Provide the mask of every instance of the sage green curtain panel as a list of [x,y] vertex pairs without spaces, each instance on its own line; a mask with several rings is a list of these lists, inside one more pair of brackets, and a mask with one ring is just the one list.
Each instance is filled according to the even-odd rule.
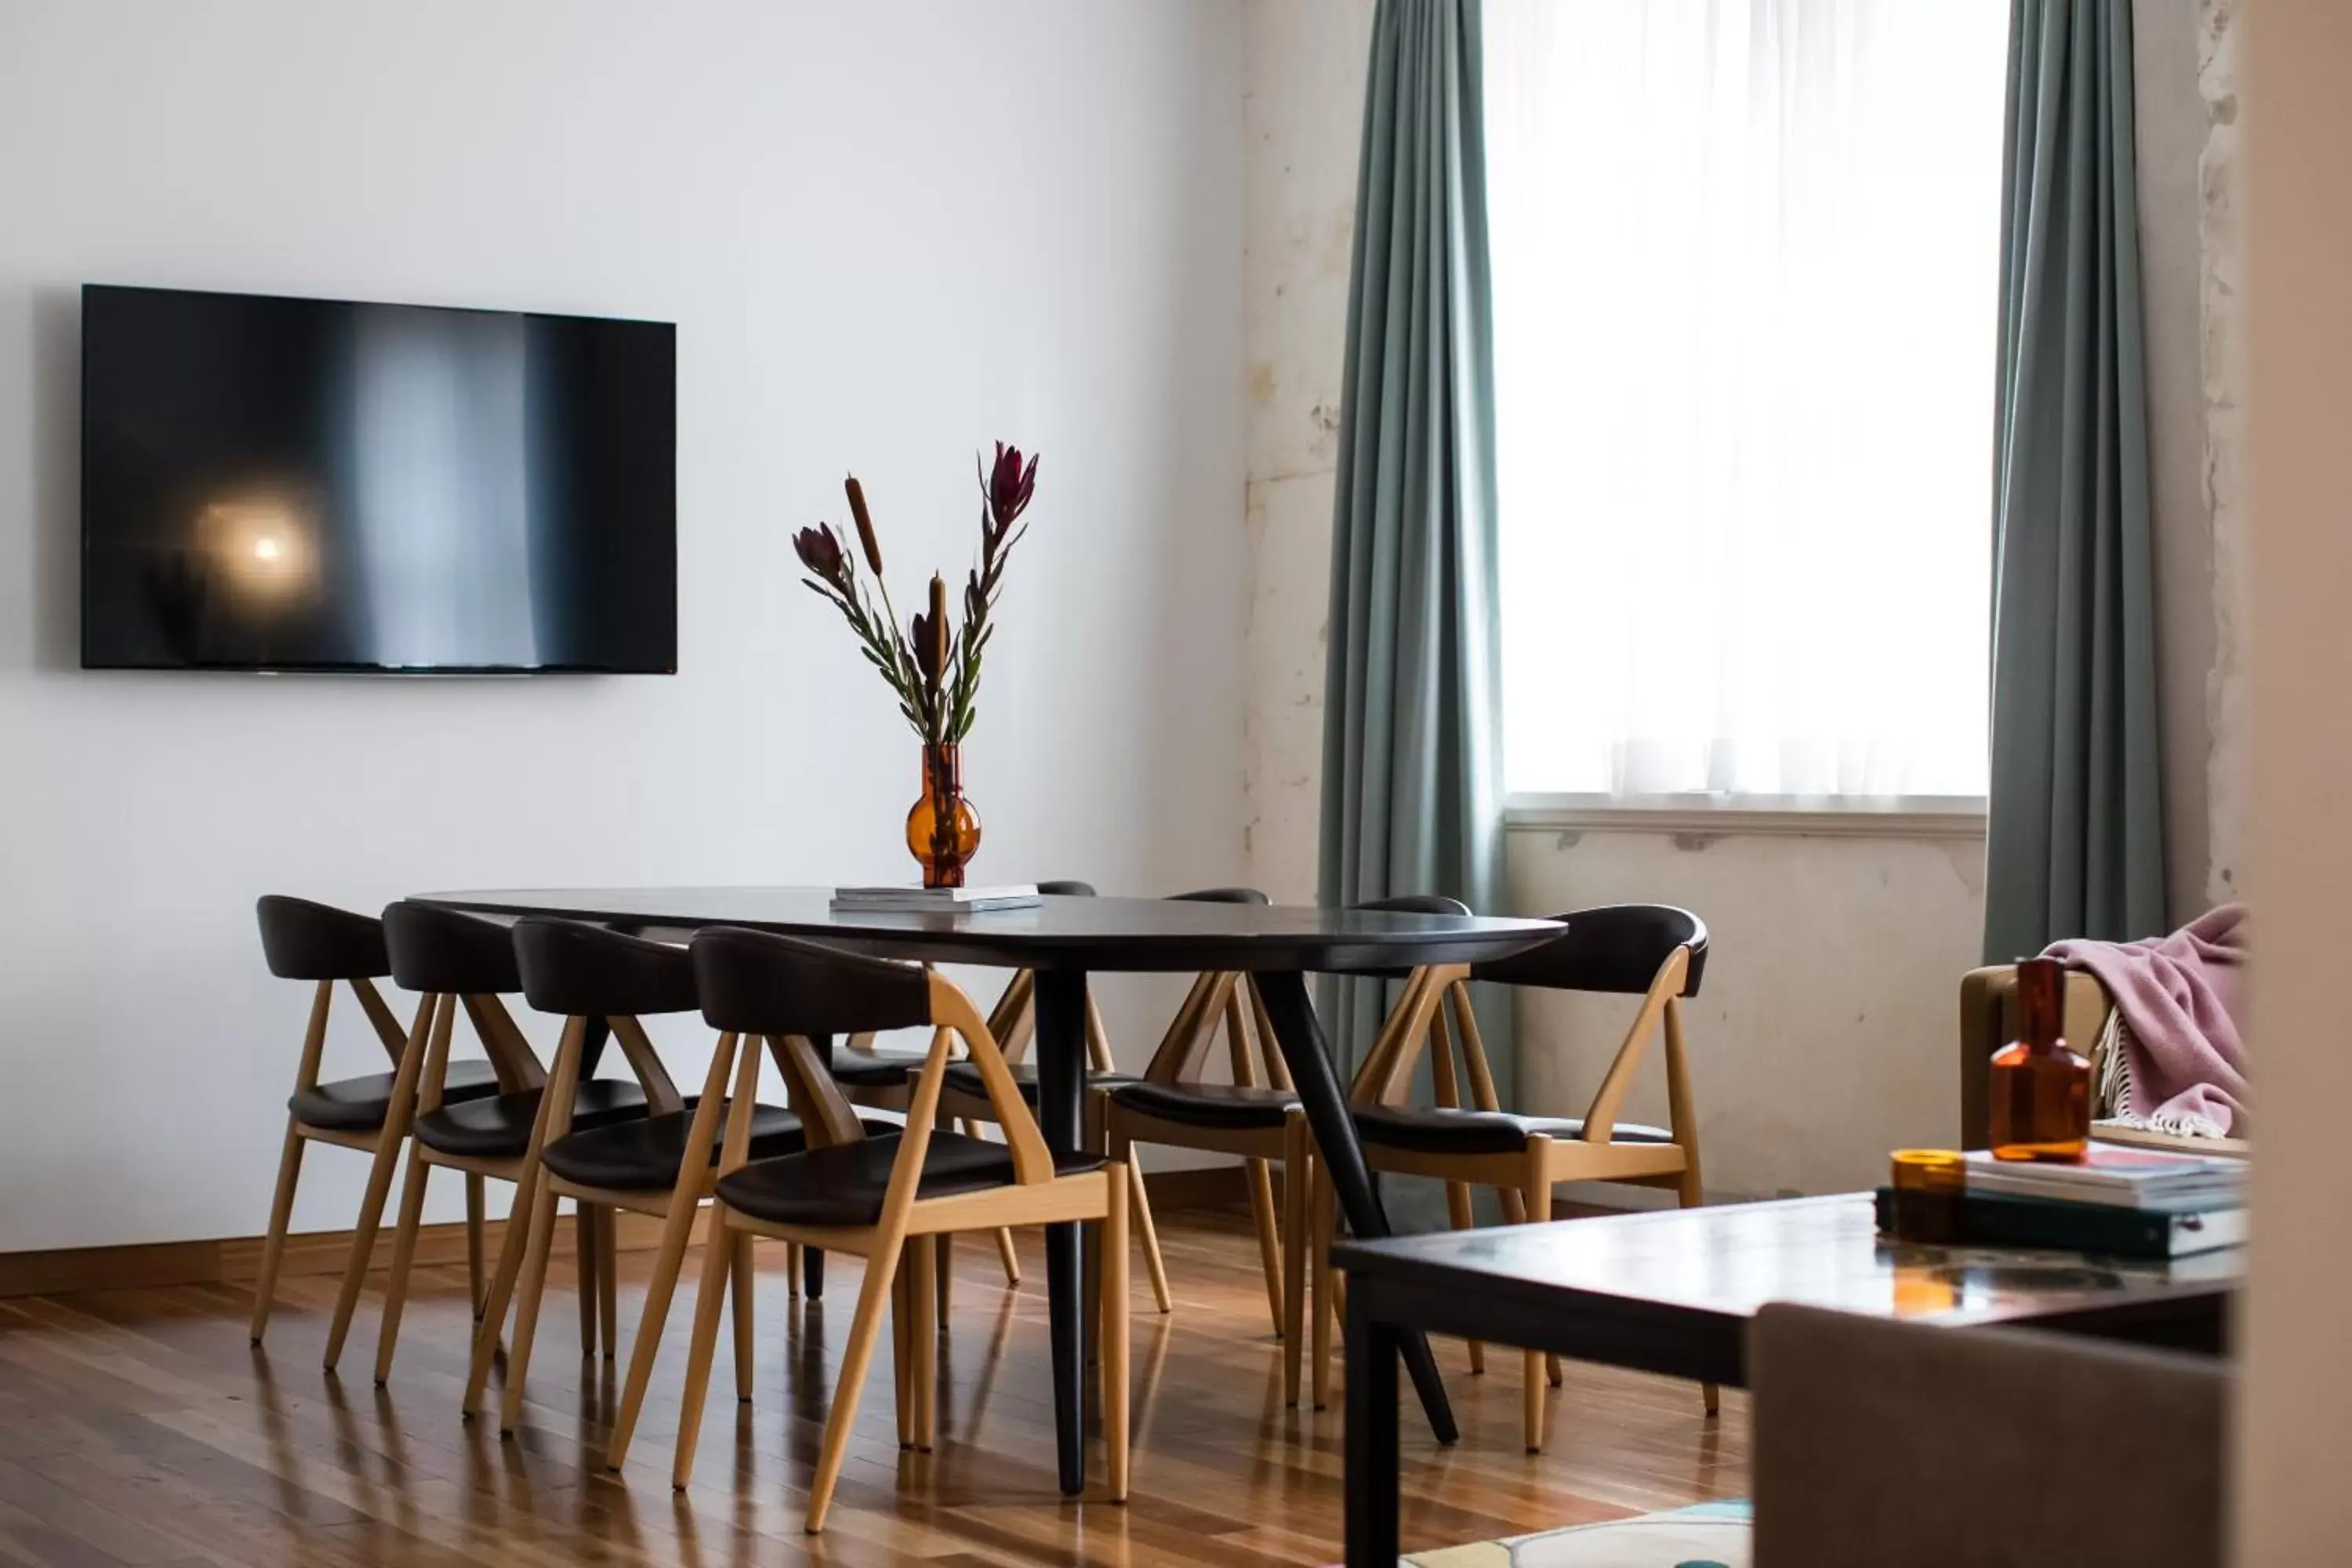
[[[1478,0],[1381,0],[1375,21],[1363,124],[1337,480],[1328,629],[1319,894],[1328,906],[1416,891],[1448,894],[1489,912],[1498,901],[1500,724],[1491,317]],[[1381,1016],[1381,986],[1353,981],[1326,991],[1332,1037],[1346,1063],[1359,1061]],[[1496,1050],[1497,1071],[1508,1070],[1509,1050]]]
[[2165,917],[2144,346],[2136,193],[2131,6],[2117,0],[2013,0],[2006,133],[1995,492],[1992,702],[1985,955],[1992,963],[2034,953],[2057,938],[2135,939],[2161,931]]

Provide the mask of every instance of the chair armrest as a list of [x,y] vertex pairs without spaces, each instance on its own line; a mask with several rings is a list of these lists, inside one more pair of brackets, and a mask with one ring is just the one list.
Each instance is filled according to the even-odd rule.
[[2223,1362],[2053,1333],[1906,1323],[1786,1305],[1765,1306],[1748,1333],[1755,1507],[1754,1568],[1878,1568],[1892,1563],[1960,1568],[2044,1563],[2076,1568],[2212,1568],[2222,1561],[2224,1423],[2231,1377]]
[[[1978,968],[1964,974],[1960,982],[1958,1030],[1960,1107],[1959,1146],[1965,1149],[1983,1148],[1989,1143],[1989,1061],[2013,1036],[2016,966],[2007,964]],[[2103,1032],[2113,1003],[2102,984],[2086,971],[2068,971],[2062,1005],[2064,1036],[2072,1047],[2088,1058]]]

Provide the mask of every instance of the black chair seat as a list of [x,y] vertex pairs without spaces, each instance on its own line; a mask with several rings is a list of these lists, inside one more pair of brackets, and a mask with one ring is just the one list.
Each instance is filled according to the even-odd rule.
[[[1508,1112],[1394,1106],[1366,1106],[1353,1109],[1359,1135],[1364,1143],[1416,1152],[1440,1154],[1500,1154],[1524,1151],[1531,1136],[1541,1134],[1563,1141],[1581,1138],[1585,1124],[1581,1119],[1531,1116]],[[1617,1142],[1673,1143],[1670,1131],[1652,1126],[1618,1122],[1611,1134]]]
[[[690,1098],[682,1111],[602,1126],[572,1133],[546,1146],[542,1157],[546,1167],[561,1178],[582,1185],[626,1190],[668,1190],[676,1185],[697,1100]],[[802,1123],[791,1110],[761,1103],[754,1108],[749,1158],[764,1160],[799,1152],[804,1145]],[[711,1159],[715,1164],[719,1151],[714,1138]],[[726,1108],[722,1107],[720,1126],[723,1130]]]
[[1113,1100],[1127,1110],[1162,1121],[1197,1128],[1231,1131],[1281,1130],[1291,1109],[1300,1104],[1297,1096],[1288,1089],[1203,1083],[1168,1085],[1137,1080],[1115,1086],[1109,1092]]
[[[415,1130],[416,1140],[437,1152],[456,1156],[487,1159],[520,1157],[528,1152],[542,1091],[532,1089],[444,1107],[417,1119]],[[597,1079],[580,1084],[574,1098],[572,1131],[582,1131],[642,1118],[647,1113],[643,1089],[633,1080]]]
[[[352,1131],[371,1131],[382,1128],[391,1100],[395,1075],[383,1073],[322,1083],[289,1097],[289,1110],[304,1124],[323,1129]],[[497,1094],[499,1088],[494,1070],[487,1061],[454,1061],[448,1064],[445,1102],[478,1100]]]
[[[976,1065],[966,1059],[950,1063],[946,1078],[946,1087],[970,1097],[986,1099],[986,1085]],[[1009,1065],[1009,1070],[1025,1103],[1034,1109],[1039,1104],[1035,1065],[1025,1061]],[[1132,1075],[1119,1072],[1088,1073],[1087,1083],[1091,1089],[1108,1090],[1139,1081]]]
[[[893,1132],[746,1165],[719,1179],[718,1195],[742,1213],[772,1223],[819,1226],[862,1226],[877,1222],[903,1134]],[[1008,1146],[944,1131],[931,1132],[917,1195],[928,1199],[1014,1184],[1014,1169]],[[1054,1154],[1056,1174],[1075,1173],[1101,1167],[1103,1155],[1082,1152]]]
[[836,1082],[847,1088],[887,1089],[905,1086],[921,1066],[922,1057],[910,1055],[887,1055],[866,1050],[837,1047],[832,1052],[831,1071]]

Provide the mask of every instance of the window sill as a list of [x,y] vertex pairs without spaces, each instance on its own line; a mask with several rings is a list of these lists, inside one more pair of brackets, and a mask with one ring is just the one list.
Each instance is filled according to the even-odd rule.
[[1707,836],[1748,835],[1928,839],[1982,839],[1985,832],[1985,802],[1980,796],[1811,797],[1697,795],[1639,796],[1519,792],[1507,799],[1504,824],[1508,832],[1614,831]]

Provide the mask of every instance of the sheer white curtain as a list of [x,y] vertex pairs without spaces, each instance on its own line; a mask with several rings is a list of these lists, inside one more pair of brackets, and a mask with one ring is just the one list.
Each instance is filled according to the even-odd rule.
[[1709,792],[1790,796],[1980,795],[1985,785],[1990,479],[2007,6],[2003,0],[1486,0],[1486,79],[1495,304],[1507,782],[1513,789],[1634,795]]

